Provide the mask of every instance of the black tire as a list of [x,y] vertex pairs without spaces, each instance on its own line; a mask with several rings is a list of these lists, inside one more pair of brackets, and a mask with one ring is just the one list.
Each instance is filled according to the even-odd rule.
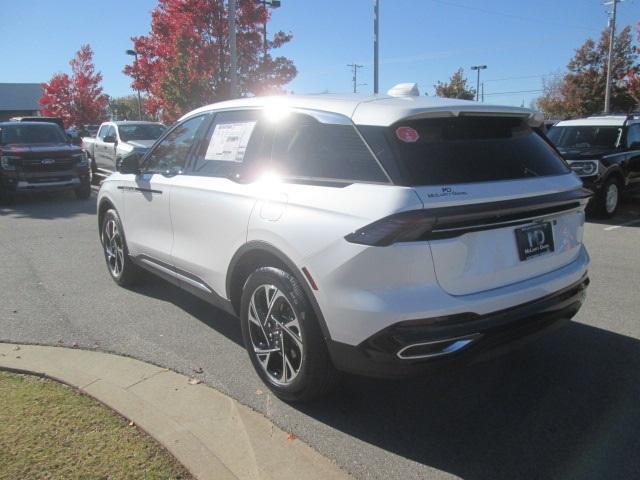
[[140,268],[130,259],[121,221],[115,209],[109,209],[104,215],[100,229],[100,238],[108,270],[113,280],[119,285],[125,287],[133,285],[139,279],[141,272]]
[[99,185],[100,183],[100,178],[98,174],[97,176],[97,167],[94,159],[90,157],[89,156],[90,170],[90,183],[93,185]]
[[0,205],[11,205],[13,204],[15,199],[15,195],[12,193],[8,192],[5,190],[0,188]]
[[[314,312],[299,283],[290,273],[271,267],[265,267],[257,270],[250,275],[243,288],[241,303],[241,323],[244,342],[253,366],[262,380],[278,398],[288,402],[299,402],[312,400],[328,393],[337,383],[339,374],[331,362],[323,336]],[[286,323],[290,331],[297,332],[301,340],[302,350],[292,336],[284,333],[287,329],[279,328],[280,336],[274,335],[271,341],[275,343],[275,338],[280,338],[280,350],[259,356],[254,347],[254,342],[259,344],[260,348],[276,350],[277,346],[266,338],[275,330],[267,325],[268,318],[265,311],[267,294],[262,309],[258,303],[263,292],[273,288],[277,289],[271,298],[277,297],[272,303],[272,310],[279,310],[270,316],[274,324]],[[265,319],[263,327],[249,319],[250,306],[255,292],[253,304],[257,315],[263,314]],[[289,364],[282,360],[285,350]],[[286,383],[287,371],[293,379]],[[295,317],[294,324],[285,322]],[[293,309],[293,316],[287,313],[289,308]],[[280,323],[276,322],[276,315],[279,315]],[[296,365],[299,371],[293,375]],[[282,366],[278,376],[278,365]]]
[[89,198],[91,194],[91,185],[88,181],[87,183],[84,183],[79,187],[75,189],[75,194],[77,199],[81,200],[85,200]]
[[[611,177],[606,180],[602,188],[593,200],[594,204],[593,209],[597,216],[604,218],[610,218],[614,217],[618,210],[622,196],[622,185],[619,179],[615,177]],[[616,200],[612,200],[615,196]]]

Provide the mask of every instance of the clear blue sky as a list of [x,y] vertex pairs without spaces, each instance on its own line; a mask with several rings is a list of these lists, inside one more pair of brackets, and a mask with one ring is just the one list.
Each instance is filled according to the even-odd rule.
[[[606,9],[600,0],[381,0],[380,25],[381,91],[385,91],[394,84],[405,81],[416,81],[423,92],[433,93],[433,85],[438,80],[446,80],[455,69],[476,64],[488,64],[488,69],[482,72],[487,101],[517,105],[524,101],[525,105],[538,96],[537,92],[503,95],[490,95],[501,92],[539,90],[543,76],[561,72],[577,47],[589,36],[597,38],[607,22]],[[96,67],[103,73],[105,92],[116,97],[130,93],[128,78],[121,72],[128,58],[123,52],[131,46],[130,37],[147,33],[150,25],[150,12],[156,0],[112,0],[108,2],[32,0],[6,1],[0,6],[0,36],[3,40],[0,82],[39,82],[48,80],[54,72],[69,70],[68,62],[82,43],[90,43],[94,50]],[[371,92],[373,87],[372,48],[372,0],[282,0],[282,7],[274,12],[269,29],[291,31],[295,37],[279,52],[293,59],[299,71],[298,77],[287,87],[297,93],[348,92],[351,88],[351,74],[346,64],[355,62],[365,65],[360,71],[361,92]],[[640,19],[640,0],[627,0],[619,5],[618,26],[635,25]],[[476,78],[467,71],[474,86]]]

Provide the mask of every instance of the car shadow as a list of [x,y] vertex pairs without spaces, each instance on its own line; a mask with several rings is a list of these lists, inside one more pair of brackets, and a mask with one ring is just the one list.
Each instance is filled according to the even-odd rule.
[[346,434],[410,460],[469,479],[560,478],[640,478],[640,341],[579,323],[571,323],[552,334],[507,355],[462,369],[442,371],[424,378],[393,382],[350,377],[340,390],[327,399],[308,405],[296,406],[302,412]]
[[[401,381],[386,381],[346,375],[339,389],[329,396],[309,404],[291,405],[302,413],[338,431],[413,462],[453,474],[465,479],[484,480],[524,478],[640,478],[640,340],[576,322],[571,323],[508,354],[463,368],[437,370],[427,376]],[[132,289],[138,293],[172,303],[238,345],[243,346],[239,322],[233,317],[157,277],[150,275],[146,282]]]
[[236,318],[222,310],[217,308],[186,291],[154,275],[144,272],[145,280],[129,288],[130,290],[148,297],[171,303],[243,348],[244,346],[240,325]]
[[18,195],[10,205],[0,203],[0,217],[5,216],[11,216],[17,218],[47,219],[70,218],[79,215],[96,214],[96,192],[92,191],[90,198],[85,200],[77,200],[73,191],[57,191],[55,192],[32,192]]

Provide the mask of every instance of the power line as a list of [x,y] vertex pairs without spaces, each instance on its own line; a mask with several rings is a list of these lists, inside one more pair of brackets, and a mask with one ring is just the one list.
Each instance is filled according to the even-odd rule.
[[360,85],[365,85],[363,84],[358,84],[357,81],[358,68],[363,68],[363,65],[362,65],[354,63],[352,64],[348,64],[346,65],[352,69],[352,71],[353,93],[357,93],[357,87]]
[[535,89],[533,90],[528,90],[512,91],[500,92],[488,93],[484,93],[484,96],[495,96],[512,94],[531,93],[541,93],[545,90],[541,89]]
[[570,28],[593,31],[599,31],[598,29],[579,25],[571,25],[550,21],[540,18],[522,16],[503,12],[496,11],[474,6],[464,5],[444,0],[429,0],[433,2],[464,9],[478,11],[486,14],[502,16],[522,21],[542,23],[552,25],[568,28]]
[[494,82],[512,80],[518,80],[540,78],[552,77],[563,76],[565,73],[553,73],[551,74],[535,75],[508,77],[493,79],[489,79],[483,81],[486,82]]

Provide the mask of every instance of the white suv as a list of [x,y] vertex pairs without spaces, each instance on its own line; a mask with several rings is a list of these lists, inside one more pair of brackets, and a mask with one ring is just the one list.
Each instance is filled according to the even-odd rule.
[[436,98],[380,96],[368,97],[324,95],[248,98],[206,106],[184,116],[146,153],[124,157],[120,170],[103,181],[98,200],[100,237],[110,275],[120,286],[133,283],[141,269],[152,271],[239,317],[248,354],[258,374],[275,394],[288,401],[311,399],[332,387],[339,371],[384,377],[407,376],[451,359],[472,360],[573,317],[584,301],[589,258],[582,241],[585,206],[591,194],[537,129],[543,119],[531,110]]

